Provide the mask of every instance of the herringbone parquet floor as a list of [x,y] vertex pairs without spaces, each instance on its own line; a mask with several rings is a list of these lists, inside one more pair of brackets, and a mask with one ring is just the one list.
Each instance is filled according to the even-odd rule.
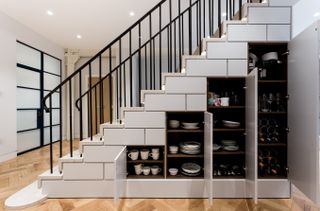
[[[115,210],[120,211],[200,211],[204,210],[213,211],[297,211],[320,211],[320,210],[310,203],[306,202],[304,198],[297,193],[295,193],[292,200],[276,200],[272,199],[264,200],[259,200],[258,205],[253,205],[251,201],[239,199],[215,199],[212,206],[209,205],[207,200],[191,199],[122,199],[116,204],[110,199],[53,199],[47,200],[40,204],[23,210],[28,211],[111,211]],[[7,197],[36,180],[38,175],[49,168],[49,148],[46,147],[24,154],[12,160],[0,164],[0,210],[4,210],[4,202]],[[55,157],[54,162],[57,163],[58,157],[58,144],[54,144],[54,149]],[[64,141],[64,154],[68,153],[68,142]],[[79,144],[75,144],[76,149]]]

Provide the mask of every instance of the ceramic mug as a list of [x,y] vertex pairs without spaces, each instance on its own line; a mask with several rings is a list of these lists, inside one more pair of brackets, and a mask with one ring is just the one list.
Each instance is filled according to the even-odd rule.
[[141,164],[137,164],[135,165],[134,166],[134,167],[136,175],[140,175],[141,174],[143,169],[143,165]]
[[162,171],[162,169],[158,166],[154,165],[156,166],[152,166],[151,169],[151,171],[152,175],[156,175]]
[[152,150],[152,154],[154,152],[158,152],[158,154],[160,149],[158,148],[152,148],[151,152]]
[[158,152],[152,152],[151,154],[150,152],[150,157],[154,158],[152,159],[154,160],[158,160],[160,155],[160,153]]
[[229,106],[229,97],[224,97],[220,98],[221,102],[221,106]]
[[132,159],[133,160],[137,160],[139,155],[139,151],[135,149],[134,149],[129,152],[131,153],[128,153],[128,157]]
[[141,159],[143,160],[147,160],[149,156],[150,152],[148,149],[142,149],[140,152]]
[[145,176],[149,175],[150,173],[150,169],[152,169],[148,166],[144,166],[146,167],[143,167],[142,171]]

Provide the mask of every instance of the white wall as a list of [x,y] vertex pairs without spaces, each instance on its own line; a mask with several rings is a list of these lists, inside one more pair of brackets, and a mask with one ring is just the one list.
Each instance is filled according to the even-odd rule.
[[294,6],[293,4],[292,17],[292,34],[293,38],[295,37],[314,22],[318,19],[320,18],[320,15],[316,17],[314,17],[315,12],[320,12],[320,1],[318,0],[299,0]]
[[0,128],[0,162],[11,157],[16,154],[17,149],[16,120],[16,40],[21,41],[64,60],[64,52],[63,48],[55,44],[9,17],[2,13],[0,13],[0,44],[1,48],[0,55]]

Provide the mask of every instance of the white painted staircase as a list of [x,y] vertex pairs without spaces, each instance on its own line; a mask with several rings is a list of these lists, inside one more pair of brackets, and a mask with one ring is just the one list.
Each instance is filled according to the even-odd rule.
[[[126,146],[135,145],[165,145],[166,135],[166,111],[207,111],[207,77],[246,77],[248,72],[248,42],[289,42],[291,35],[291,8],[287,6],[287,1],[274,0],[268,3],[256,4],[248,4],[243,7],[245,16],[242,21],[226,21],[223,26],[223,38],[206,38],[202,40],[203,50],[201,56],[184,56],[182,61],[183,67],[181,73],[163,73],[163,90],[151,91],[147,90],[141,92],[141,101],[145,107],[127,108],[122,108],[121,114],[122,124],[101,124],[100,129],[100,135],[95,136],[93,140],[86,139],[81,142],[79,151],[74,152],[73,158],[68,155],[59,160],[59,164],[54,170],[53,175],[48,171],[39,176],[38,188],[49,198],[106,197],[125,197],[198,198],[207,197],[208,193],[203,190],[204,181],[198,180],[149,179],[144,181],[126,179]],[[244,184],[235,184],[229,189],[233,189]],[[14,204],[5,204],[9,208],[14,207]],[[104,137],[100,141],[100,136]],[[243,197],[248,197],[243,193]]]

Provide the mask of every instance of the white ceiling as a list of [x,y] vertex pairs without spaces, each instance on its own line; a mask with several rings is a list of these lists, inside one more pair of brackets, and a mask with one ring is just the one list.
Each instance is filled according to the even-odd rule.
[[[37,32],[48,39],[65,48],[88,49],[101,49],[125,30],[161,0],[0,0],[0,11],[1,11]],[[55,15],[49,17],[45,12],[50,9]],[[129,14],[130,11],[134,11],[136,16],[132,17]],[[83,39],[77,39],[76,35],[81,34]]]

